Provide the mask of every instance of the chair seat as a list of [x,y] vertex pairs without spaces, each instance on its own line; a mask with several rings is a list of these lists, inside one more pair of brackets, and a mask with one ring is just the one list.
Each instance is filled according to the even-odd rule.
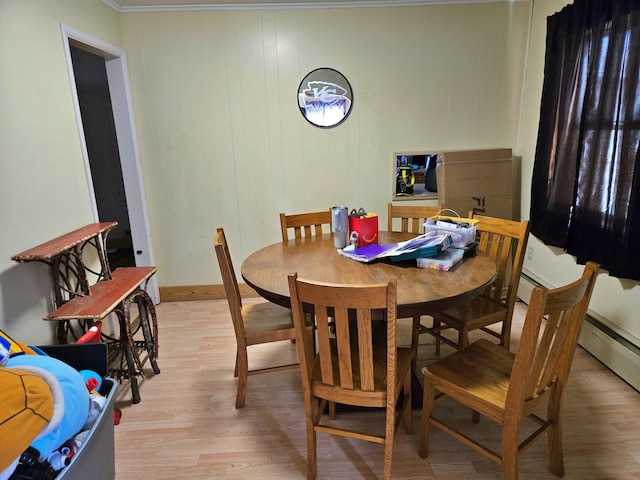
[[272,339],[275,334],[284,340],[296,338],[290,310],[270,302],[262,302],[253,304],[243,305],[242,310],[242,316],[244,321],[246,333],[248,337],[254,335],[263,333],[271,335]]
[[482,296],[479,296],[461,306],[452,308],[442,312],[439,316],[443,315],[447,317],[446,322],[449,326],[461,328],[464,326],[470,330],[479,328],[505,320],[508,312],[507,306]]
[[485,339],[480,339],[466,348],[423,368],[423,374],[431,379],[437,379],[437,389],[446,394],[452,393],[457,396],[464,396],[470,406],[478,407],[484,415],[502,423],[502,414],[505,408],[507,395],[515,354]]

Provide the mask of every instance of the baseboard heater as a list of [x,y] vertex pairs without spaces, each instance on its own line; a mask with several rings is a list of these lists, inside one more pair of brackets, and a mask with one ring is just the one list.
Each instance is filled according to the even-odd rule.
[[[640,392],[640,347],[597,318],[592,312],[588,312],[585,319],[579,341],[579,345],[605,365],[617,375],[636,390]],[[535,278],[523,271],[521,275],[521,279],[518,290],[518,297],[523,301],[528,304],[533,288],[543,284]]]

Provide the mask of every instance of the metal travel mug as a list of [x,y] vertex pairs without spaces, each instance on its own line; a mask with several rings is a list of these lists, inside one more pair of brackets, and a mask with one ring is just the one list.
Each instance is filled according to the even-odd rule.
[[346,206],[335,206],[331,208],[332,214],[332,230],[334,237],[334,247],[341,249],[347,246],[348,224],[348,210]]

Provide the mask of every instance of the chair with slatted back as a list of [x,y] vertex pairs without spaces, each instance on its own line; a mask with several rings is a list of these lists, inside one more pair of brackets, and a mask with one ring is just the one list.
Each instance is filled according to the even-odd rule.
[[[388,224],[387,231],[409,232],[417,234],[424,233],[424,224],[427,219],[436,215],[445,209],[444,205],[436,206],[395,205],[388,202]],[[400,228],[394,228],[394,219],[400,219]]]
[[331,211],[330,209],[326,211],[311,212],[298,214],[292,214],[288,215],[284,213],[280,213],[280,219],[282,239],[285,242],[289,240],[289,229],[293,229],[294,238],[309,237],[313,235],[322,235],[323,225],[328,225],[330,232],[332,220]]
[[[388,224],[387,231],[409,232],[417,234],[424,233],[424,224],[427,219],[436,215],[445,209],[444,205],[432,206],[394,205],[388,202]],[[412,347],[417,348],[419,339],[421,316],[417,315],[413,317],[412,332]],[[400,219],[399,228],[394,228],[394,219]]]
[[[589,262],[580,279],[565,286],[550,290],[540,286],[534,288],[527,311],[519,344],[515,354],[483,338],[460,350],[424,368],[424,396],[419,455],[426,459],[429,450],[430,426],[434,425],[502,465],[504,479],[518,480],[518,455],[546,432],[550,471],[561,478],[564,474],[564,465],[562,441],[562,401],[577,343],[599,269],[599,265]],[[470,431],[474,428],[455,427],[441,418],[444,407],[434,407],[434,403],[448,397],[472,409],[474,423],[478,422],[482,414],[502,426],[501,449],[498,453],[484,444],[492,440],[488,437],[483,445]],[[521,425],[524,418],[531,420],[540,427],[520,442]],[[445,411],[452,410],[449,404]]]
[[[479,296],[470,301],[447,310],[431,314],[433,318],[432,328],[421,324],[418,333],[428,333],[436,337],[436,354],[440,355],[440,343],[444,342],[459,350],[469,344],[469,331],[479,329],[499,339],[501,345],[508,349],[510,345],[511,323],[517,296],[517,292],[530,228],[528,220],[516,221],[493,217],[476,215],[470,212],[469,217],[478,220],[477,229],[479,239],[477,250],[481,253],[489,255],[497,262],[497,273],[495,281]],[[458,332],[457,342],[442,335],[442,331],[447,328],[455,328]],[[500,330],[496,331],[487,327],[501,322]]]
[[236,408],[242,408],[245,403],[248,376],[298,367],[298,363],[249,370],[247,347],[255,345],[287,340],[295,340],[295,331],[290,310],[269,302],[254,303],[247,305],[243,305],[228,246],[224,232],[222,228],[218,228],[214,241],[214,245],[217,257],[234,328],[237,345],[237,351],[234,376],[238,377],[238,386],[236,400]]
[[[315,479],[317,474],[316,432],[321,432],[384,444],[384,479],[390,479],[395,432],[401,422],[408,434],[411,430],[411,364],[416,351],[411,348],[396,348],[396,314],[397,284],[395,278],[387,284],[369,285],[334,285],[302,280],[295,273],[289,275],[289,287],[300,362],[307,433],[307,453],[308,479]],[[374,431],[357,431],[340,423],[348,420],[349,412],[342,413],[339,421],[328,421],[324,412],[330,402],[347,405],[385,409],[386,417],[384,435]],[[305,314],[315,318],[314,326],[305,324]],[[314,327],[317,347],[314,351]]]

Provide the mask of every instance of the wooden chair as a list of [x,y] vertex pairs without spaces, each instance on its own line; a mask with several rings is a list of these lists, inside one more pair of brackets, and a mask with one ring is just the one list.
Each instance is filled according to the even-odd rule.
[[[423,206],[401,205],[395,205],[388,202],[388,224],[387,231],[409,232],[417,234],[425,233],[423,226],[427,219],[436,215],[444,209],[444,205],[436,206]],[[393,229],[393,219],[401,219],[400,229]]]
[[238,377],[238,387],[236,399],[236,408],[242,408],[245,403],[248,375],[267,373],[297,367],[299,363],[249,370],[248,364],[247,347],[259,344],[295,339],[295,331],[290,310],[269,302],[253,304],[243,306],[226,238],[222,228],[218,228],[214,241],[214,245],[220,269],[233,324],[237,345],[237,351],[234,376]]
[[[463,348],[469,343],[469,331],[479,329],[500,339],[500,344],[508,350],[510,345],[511,324],[524,257],[530,229],[528,219],[521,222],[492,217],[476,215],[470,212],[469,217],[479,220],[477,231],[479,235],[477,251],[490,255],[497,263],[497,275],[495,281],[479,296],[468,302],[450,309],[432,314],[433,323],[431,328],[421,324],[418,328],[419,333],[428,333],[436,337],[436,354],[440,355],[440,341],[444,342],[458,349]],[[458,332],[457,343],[441,335],[444,328],[455,328]],[[486,327],[502,322],[500,333]]]
[[314,235],[322,235],[322,225],[326,224],[331,228],[332,221],[331,210],[324,211],[312,212],[307,213],[286,215],[285,213],[280,213],[280,219],[282,238],[284,242],[288,241],[289,237],[288,233],[289,229],[293,229],[294,238],[308,237]]
[[[388,202],[388,224],[387,231],[409,232],[417,234],[424,233],[424,224],[428,218],[435,216],[445,208],[444,205],[434,206],[395,205]],[[412,347],[417,349],[419,341],[420,327],[420,322],[421,316],[417,315],[413,317],[412,334]],[[394,230],[393,225],[393,219],[401,219],[400,228]]]
[[[422,458],[428,457],[430,426],[434,425],[502,465],[504,479],[518,480],[518,455],[547,432],[550,471],[561,478],[564,474],[564,466],[562,440],[562,399],[581,328],[600,266],[590,262],[586,266],[580,279],[565,286],[551,290],[541,287],[534,288],[528,308],[518,348],[515,354],[483,338],[423,369],[425,379],[421,435],[419,453]],[[502,426],[501,453],[496,452],[434,416],[434,402],[448,396],[474,410],[474,423],[478,422],[481,413]],[[519,443],[520,426],[525,416],[540,427]],[[540,411],[546,404],[546,418],[542,418]]]
[[[396,310],[397,286],[395,278],[388,283],[368,286],[324,284],[302,280],[295,273],[289,275],[290,294],[300,362],[307,431],[307,451],[308,479],[316,479],[317,470],[316,431],[384,444],[384,478],[390,480],[394,437],[401,420],[407,433],[411,433],[411,364],[416,351],[411,348],[396,348]],[[385,431],[382,435],[340,427],[338,421],[326,423],[323,413],[330,402],[355,406],[384,408],[386,413]],[[314,350],[313,326],[304,323],[307,312],[315,312],[315,325],[317,337],[317,354]],[[374,311],[382,320],[372,320]]]

